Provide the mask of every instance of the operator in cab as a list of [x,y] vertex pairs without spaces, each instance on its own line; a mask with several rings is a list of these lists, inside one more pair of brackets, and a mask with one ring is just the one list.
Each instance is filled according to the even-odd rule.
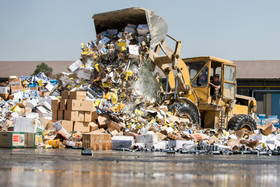
[[211,87],[210,90],[210,94],[212,97],[212,99],[211,104],[216,105],[216,101],[218,97],[220,92],[221,84],[219,80],[219,74],[215,74],[212,81],[209,83]]

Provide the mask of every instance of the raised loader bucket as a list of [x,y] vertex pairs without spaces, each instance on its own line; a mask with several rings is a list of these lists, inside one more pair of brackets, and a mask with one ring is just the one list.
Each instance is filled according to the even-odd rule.
[[142,24],[147,24],[150,32],[151,39],[150,43],[150,47],[153,48],[161,42],[166,37],[168,29],[167,25],[165,21],[162,17],[155,14],[153,10],[149,10],[142,8],[127,8],[129,9],[125,9],[108,12],[97,14],[96,13],[93,17],[95,26],[96,34],[98,34],[109,29],[118,29],[119,32],[129,24],[137,25]]

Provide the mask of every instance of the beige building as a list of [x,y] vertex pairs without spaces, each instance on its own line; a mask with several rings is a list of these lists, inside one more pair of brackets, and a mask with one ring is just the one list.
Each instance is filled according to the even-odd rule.
[[67,68],[70,64],[74,62],[75,61],[0,61],[0,78],[1,82],[7,80],[8,77],[13,75],[18,76],[28,76],[32,74],[36,68],[37,65],[42,63],[43,62],[47,64],[49,66],[53,68],[53,74],[56,74],[62,72],[68,72]]

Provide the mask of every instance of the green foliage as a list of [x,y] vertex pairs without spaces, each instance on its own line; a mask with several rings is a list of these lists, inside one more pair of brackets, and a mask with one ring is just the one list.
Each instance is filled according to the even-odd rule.
[[52,72],[53,70],[53,68],[48,66],[46,63],[42,62],[42,63],[37,65],[35,70],[33,74],[31,75],[36,75],[41,72],[45,72],[43,73],[48,72]]

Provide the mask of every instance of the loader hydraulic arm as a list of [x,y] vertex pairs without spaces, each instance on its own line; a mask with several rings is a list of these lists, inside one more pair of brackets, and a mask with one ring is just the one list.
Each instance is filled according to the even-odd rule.
[[[150,50],[149,53],[151,59],[154,63],[157,66],[163,71],[166,77],[168,77],[169,87],[170,85],[170,90],[175,92],[175,97],[177,92],[183,92],[185,93],[189,91],[190,87],[189,88],[190,82],[190,81],[188,69],[186,65],[182,59],[180,58],[181,46],[181,41],[178,41],[172,37],[168,35],[167,35],[171,40],[175,41],[175,50],[174,50],[168,46],[167,42],[163,39],[155,48],[155,50]],[[166,56],[159,56],[160,49],[162,50],[165,55]]]
[[167,37],[168,37],[174,41],[176,42],[175,50],[173,51],[168,45],[165,40],[160,44],[160,46],[162,50],[172,61],[172,65],[173,69],[178,69],[178,63],[180,62],[178,62],[180,58],[181,48],[181,41],[179,41],[175,39],[169,35],[167,33]]

